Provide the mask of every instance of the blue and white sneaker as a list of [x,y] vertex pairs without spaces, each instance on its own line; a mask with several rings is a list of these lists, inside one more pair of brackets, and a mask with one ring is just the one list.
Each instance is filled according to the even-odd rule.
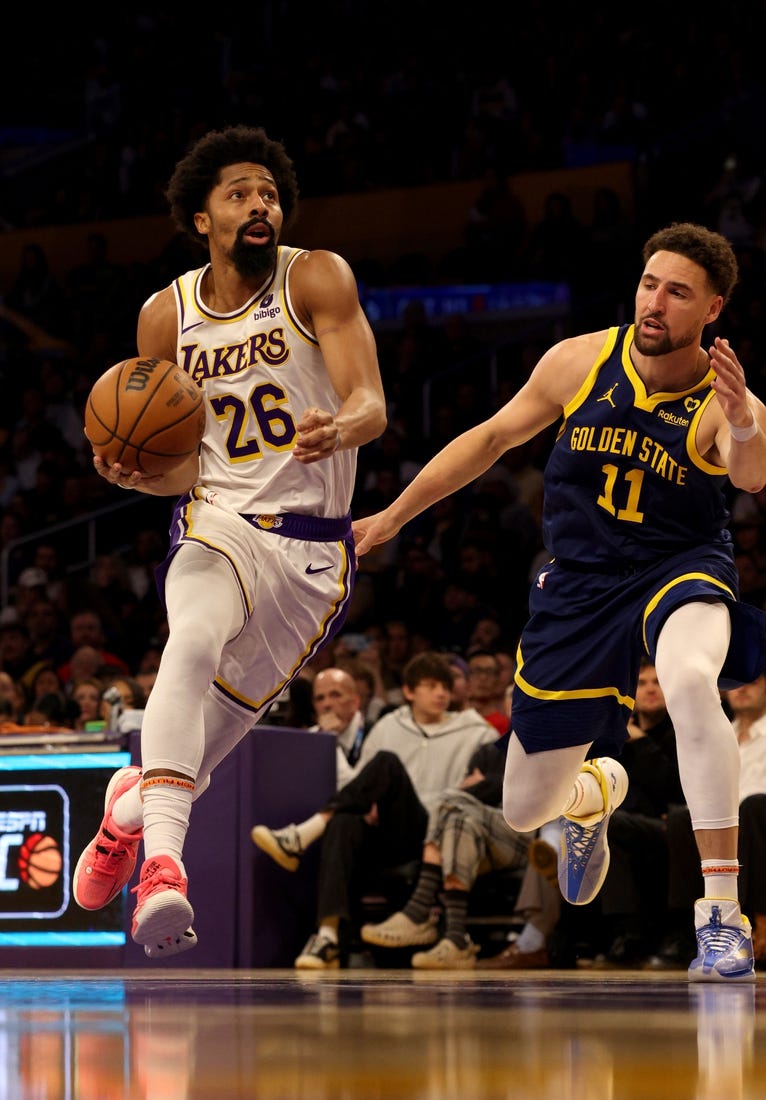
[[742,914],[738,902],[730,899],[702,898],[695,903],[695,923],[698,953],[688,968],[688,978],[692,981],[741,981],[752,982],[756,980],[755,974],[751,927],[748,918]]
[[610,816],[624,799],[628,788],[628,776],[622,765],[610,758],[604,757],[586,761],[580,771],[593,775],[599,781],[604,801],[604,809],[585,817],[572,817],[566,814],[561,819],[562,829],[560,857],[558,863],[558,882],[563,897],[572,904],[583,905],[593,900],[603,884],[609,865],[610,855],[607,840],[607,827]]

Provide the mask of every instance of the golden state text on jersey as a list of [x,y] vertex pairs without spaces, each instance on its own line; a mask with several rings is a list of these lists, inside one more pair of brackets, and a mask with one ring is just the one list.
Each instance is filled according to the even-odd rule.
[[174,281],[178,321],[177,361],[201,389],[206,405],[206,425],[200,451],[200,487],[217,494],[219,503],[240,513],[267,513],[292,512],[321,516],[344,516],[349,510],[356,469],[356,451],[341,450],[327,460],[305,466],[292,460],[299,420],[306,408],[313,405],[335,414],[342,403],[332,387],[316,337],[298,320],[290,300],[289,279],[291,266],[303,250],[278,246],[275,271],[244,306],[232,313],[220,314],[206,307],[200,293],[207,266],[187,272]]
[[648,561],[692,546],[719,540],[730,541],[725,491],[727,471],[704,460],[694,442],[702,413],[713,396],[713,368],[691,389],[649,395],[629,356],[634,330],[633,324],[610,329],[605,344],[584,382],[568,406],[545,470],[543,533],[546,547],[555,558],[584,562]]

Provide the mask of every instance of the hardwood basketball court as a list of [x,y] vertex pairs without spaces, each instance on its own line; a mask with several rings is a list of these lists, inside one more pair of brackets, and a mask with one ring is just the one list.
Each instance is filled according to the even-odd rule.
[[72,971],[58,970],[0,970],[0,1100],[667,1100],[761,1100],[766,1094],[766,986],[762,983],[729,986],[687,982],[684,972],[658,974],[628,971],[422,972],[408,970],[344,970],[320,972],[285,970],[177,970]]

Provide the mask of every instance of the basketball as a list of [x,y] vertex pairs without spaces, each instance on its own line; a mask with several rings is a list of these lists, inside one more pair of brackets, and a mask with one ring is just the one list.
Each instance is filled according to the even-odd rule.
[[19,856],[19,870],[22,880],[34,889],[44,889],[55,884],[60,875],[63,862],[61,852],[56,841],[52,836],[36,833],[29,836],[22,846]]
[[186,373],[174,363],[164,360],[140,357],[127,359],[109,368],[93,385],[85,405],[84,430],[94,452],[110,465],[119,461],[127,474],[136,470],[150,476],[166,474],[197,450],[204,430],[205,410],[201,393]]

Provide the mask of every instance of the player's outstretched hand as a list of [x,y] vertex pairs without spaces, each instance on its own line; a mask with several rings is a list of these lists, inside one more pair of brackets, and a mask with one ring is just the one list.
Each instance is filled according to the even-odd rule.
[[399,532],[400,527],[389,519],[387,509],[352,522],[352,529],[357,557],[361,556],[378,544],[387,541]]

